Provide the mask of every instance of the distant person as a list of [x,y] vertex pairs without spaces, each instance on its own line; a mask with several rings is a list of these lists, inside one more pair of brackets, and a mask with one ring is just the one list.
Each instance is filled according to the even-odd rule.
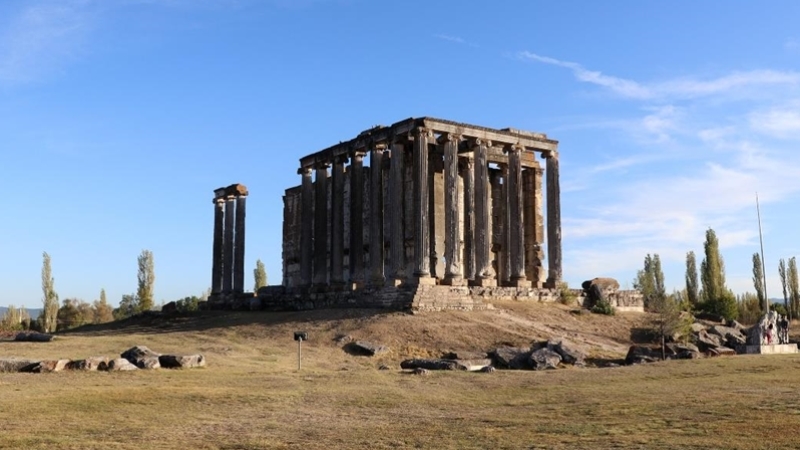
[[772,344],[773,336],[773,332],[774,328],[772,323],[770,323],[767,329],[764,334],[765,336],[767,346]]
[[779,328],[782,344],[789,344],[789,337],[788,332],[789,322],[786,316],[782,316],[779,324]]

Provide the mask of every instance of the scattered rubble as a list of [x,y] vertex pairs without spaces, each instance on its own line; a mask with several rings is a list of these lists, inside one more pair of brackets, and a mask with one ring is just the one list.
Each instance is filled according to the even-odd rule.
[[97,356],[79,360],[58,359],[54,360],[34,360],[15,358],[0,358],[0,372],[46,373],[59,372],[67,370],[80,371],[130,371],[144,369],[171,368],[192,368],[205,367],[206,363],[205,357],[199,354],[189,355],[163,355],[152,351],[144,346],[135,346],[121,354],[119,358],[111,359]]

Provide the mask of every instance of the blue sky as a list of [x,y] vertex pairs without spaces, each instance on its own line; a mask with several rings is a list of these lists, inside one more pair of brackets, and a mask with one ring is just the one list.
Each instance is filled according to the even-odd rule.
[[431,116],[499,128],[512,127],[542,132],[560,141],[565,279],[574,285],[594,276],[612,276],[629,286],[646,253],[660,253],[669,287],[682,287],[686,251],[701,253],[705,230],[712,226],[720,237],[729,286],[738,292],[752,291],[751,256],[759,247],[754,193],[761,197],[770,296],[779,296],[777,261],[800,253],[796,235],[800,187],[800,32],[796,25],[800,4],[794,1],[552,2],[539,1],[195,0],[3,0],[0,4],[0,185],[6,193],[0,230],[0,305],[40,306],[41,253],[50,253],[59,296],[95,300],[104,287],[112,303],[136,289],[136,258],[143,248],[155,252],[157,302],[200,293],[210,285],[213,189],[238,181],[249,186],[247,247],[248,283],[257,257],[265,262],[271,282],[281,282],[280,248],[283,189],[298,184],[298,159],[377,124],[389,124],[408,117]]

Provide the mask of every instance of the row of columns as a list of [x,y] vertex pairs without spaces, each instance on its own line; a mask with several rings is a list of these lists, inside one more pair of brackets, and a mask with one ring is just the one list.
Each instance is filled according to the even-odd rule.
[[[370,179],[369,268],[365,274],[363,251],[363,162],[366,152],[357,151],[333,161],[331,206],[330,251],[328,255],[328,223],[327,192],[329,163],[319,163],[312,167],[301,167],[301,280],[304,285],[342,285],[383,284],[385,280],[384,216],[390,220],[390,241],[389,279],[402,279],[405,265],[403,213],[405,141],[392,142],[390,152],[385,144],[375,144],[368,149],[373,172]],[[444,284],[459,285],[469,280],[476,285],[492,286],[497,284],[492,262],[492,236],[489,197],[491,193],[488,153],[492,143],[481,139],[470,139],[472,158],[458,156],[461,135],[443,134],[439,141],[444,153],[445,264]],[[536,186],[542,187],[536,168],[522,170],[522,146],[506,145],[504,151],[508,157],[504,186],[504,247],[510,284],[521,287],[530,285],[526,271],[526,257],[538,255],[540,241],[526,244],[524,240],[538,237],[535,224],[523,222],[541,219],[526,211],[526,205],[538,207],[525,196],[535,196]],[[413,222],[414,255],[411,264],[414,275],[408,281],[433,285],[436,281],[431,275],[431,188],[429,174],[429,146],[435,143],[433,130],[418,127],[407,139],[412,145]],[[549,273],[547,285],[554,286],[561,280],[561,240],[558,161],[556,152],[546,152],[548,253]],[[344,280],[343,266],[344,248],[344,165],[350,158],[350,225],[349,280]],[[385,215],[383,159],[388,156],[391,162],[388,176],[390,205]],[[459,204],[461,184],[458,177],[463,179],[463,204]],[[460,215],[461,208],[464,212],[463,233]],[[316,182],[312,182],[312,170],[316,171]],[[463,249],[459,238],[464,235]]]
[[246,199],[248,193],[246,187],[240,184],[237,184],[215,190],[213,202],[215,206],[213,239],[212,286],[212,294],[244,293],[245,233]]

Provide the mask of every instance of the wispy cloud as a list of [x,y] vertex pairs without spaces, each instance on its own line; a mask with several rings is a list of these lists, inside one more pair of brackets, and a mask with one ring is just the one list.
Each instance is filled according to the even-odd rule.
[[800,73],[768,70],[758,70],[732,73],[716,78],[705,80],[685,78],[653,83],[643,83],[623,78],[607,75],[599,71],[590,70],[578,63],[565,61],[525,51],[517,53],[518,58],[523,60],[542,63],[570,69],[575,77],[580,81],[603,87],[622,97],[640,100],[646,100],[672,98],[693,98],[728,92],[750,86],[787,85],[795,86],[800,85]]
[[77,58],[81,50],[81,45],[91,26],[91,10],[87,7],[90,2],[83,0],[66,0],[58,2],[51,1],[31,3],[11,20],[9,28],[1,31],[0,46],[0,85],[11,85],[35,81],[62,67],[66,63]]
[[466,44],[466,41],[462,38],[455,36],[444,34],[435,34],[434,37],[443,40],[459,44]]
[[793,107],[782,107],[774,108],[764,111],[758,111],[749,115],[749,124],[755,131],[775,137],[785,139],[796,139],[800,138],[800,113],[797,108],[800,104]]

